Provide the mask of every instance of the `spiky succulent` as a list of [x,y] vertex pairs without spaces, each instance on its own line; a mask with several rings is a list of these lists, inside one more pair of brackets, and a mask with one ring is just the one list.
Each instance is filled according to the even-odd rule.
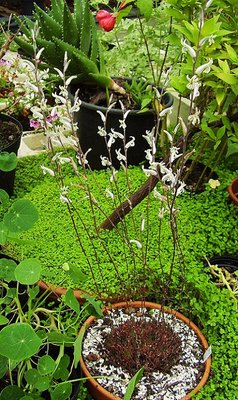
[[[71,61],[67,71],[68,75],[77,75],[77,83],[83,83],[94,82],[103,87],[107,87],[113,90],[121,92],[121,88],[109,77],[101,73],[102,68],[102,64],[100,56],[100,48],[97,35],[97,29],[94,17],[90,10],[88,0],[74,0],[74,8],[72,14],[65,0],[51,0],[51,9],[44,11],[35,4],[35,9],[33,16],[39,27],[39,34],[36,39],[37,46],[44,49],[42,55],[46,63],[51,70],[55,68],[62,69],[65,52]],[[19,25],[25,36],[19,36],[14,39],[20,47],[31,56],[35,55],[32,43],[32,31],[35,22],[25,16],[24,22],[18,19]]]

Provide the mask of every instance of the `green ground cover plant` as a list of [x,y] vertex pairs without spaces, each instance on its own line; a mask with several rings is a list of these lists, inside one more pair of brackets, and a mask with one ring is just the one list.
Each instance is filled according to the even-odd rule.
[[[237,308],[227,289],[219,289],[212,281],[208,269],[203,263],[203,258],[225,253],[236,254],[236,246],[238,239],[238,235],[236,227],[237,215],[237,209],[229,200],[226,188],[232,178],[237,175],[237,171],[220,168],[218,174],[221,185],[214,190],[207,185],[205,192],[194,195],[186,191],[178,200],[178,207],[180,211],[178,220],[181,244],[183,248],[186,268],[182,273],[177,262],[174,276],[168,291],[167,297],[170,305],[179,310],[185,310],[192,320],[202,328],[212,348],[213,355],[212,372],[208,382],[196,398],[207,400],[213,399],[218,400],[226,399],[231,400],[235,398],[238,388],[236,373],[237,352],[236,348],[237,338]],[[46,154],[42,154],[38,157],[29,157],[19,161],[17,175],[17,194],[32,199],[37,208],[41,209],[40,214],[42,218],[32,237],[36,235],[35,245],[31,248],[25,247],[23,253],[30,252],[42,259],[47,269],[48,257],[54,260],[56,256],[54,247],[51,254],[46,252],[44,240],[54,242],[55,238],[50,230],[51,225],[55,225],[55,235],[59,235],[61,252],[59,264],[65,262],[68,256],[81,259],[78,249],[74,247],[70,235],[70,226],[64,218],[63,211],[59,214],[66,226],[62,232],[59,228],[59,221],[54,219],[59,212],[59,207],[65,206],[54,196],[58,189],[52,177],[44,177],[39,168],[40,164],[49,165]],[[160,271],[158,260],[152,263],[153,274],[147,278],[148,290],[147,297],[159,302],[161,298],[162,279],[166,279],[166,273]],[[169,257],[171,250],[171,244],[169,240],[169,232],[164,224],[163,237],[163,258]],[[137,166],[129,170],[135,187],[140,184],[143,176]],[[105,274],[107,278],[107,290],[115,290],[116,282],[110,276],[111,272],[107,263]],[[75,183],[75,179],[69,169],[65,172],[69,183]],[[109,238],[108,245],[112,247],[112,251],[120,251],[117,240],[116,247]],[[41,215],[47,202],[49,203],[46,211],[50,218]],[[103,182],[106,171],[98,173]],[[136,210],[136,217],[140,218],[141,208]],[[27,171],[31,171],[31,180],[27,179]],[[75,187],[74,197],[78,197],[78,191]],[[82,199],[78,198],[80,211],[83,212],[80,203]],[[114,236],[116,232],[110,232],[108,236]],[[45,203],[46,193],[50,194]],[[150,208],[154,209],[152,202]],[[143,208],[143,204],[139,207]]]

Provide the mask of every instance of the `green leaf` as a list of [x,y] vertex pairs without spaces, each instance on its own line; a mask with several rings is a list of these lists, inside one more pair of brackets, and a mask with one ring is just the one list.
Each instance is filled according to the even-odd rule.
[[226,127],[224,126],[223,126],[217,130],[216,135],[217,139],[221,139],[224,135],[226,131]]
[[143,375],[144,371],[144,369],[143,367],[138,371],[136,373],[131,379],[128,384],[126,392],[124,396],[123,400],[130,400],[136,387],[136,386],[141,379]]
[[41,376],[38,370],[34,368],[33,368],[26,371],[25,376],[25,378],[28,384],[33,386],[35,388],[40,391],[44,391],[48,389],[51,385],[50,378],[46,376]]
[[7,192],[5,190],[1,189],[0,190],[0,202],[4,207],[7,203],[8,205],[9,200],[9,196]]
[[235,63],[236,64],[238,64],[238,57],[237,53],[234,48],[233,49],[230,45],[226,44],[225,45],[226,49],[229,57],[231,61]]
[[15,281],[15,270],[17,266],[16,262],[13,260],[5,258],[1,258],[3,259],[0,259],[0,279],[2,279],[6,281],[6,282]]
[[53,391],[51,394],[51,400],[67,400],[71,394],[72,392],[72,384],[68,382],[64,382],[66,383],[58,384],[58,385]]
[[6,243],[7,241],[8,234],[8,230],[3,222],[0,222],[0,244],[2,244],[2,245]]
[[226,73],[223,72],[219,73],[215,73],[216,76],[220,79],[226,83],[230,85],[236,85],[238,81],[236,77],[232,74],[230,73]]
[[38,336],[30,325],[26,323],[16,323],[5,327],[0,331],[0,354],[10,359],[16,361],[22,361],[28,358],[37,353],[42,343],[42,342]]
[[8,386],[3,389],[0,394],[0,400],[20,400],[24,395],[24,391],[20,388],[18,386],[12,385],[14,386]]
[[[72,15],[66,2],[64,4],[63,23],[63,40],[68,43],[73,44],[71,45],[77,46],[78,42],[78,36],[79,34],[75,20]],[[90,46],[90,31],[88,31],[89,43]]]
[[238,153],[238,143],[233,142],[229,140],[228,143],[228,147],[226,155],[226,157],[228,157],[233,154]]
[[151,16],[153,8],[153,0],[137,0],[136,3],[136,5],[139,9],[141,13],[141,15],[142,13],[147,20],[151,17]]
[[53,375],[54,379],[60,379],[64,381],[68,379],[69,373],[68,369],[67,369],[70,363],[70,359],[68,355],[66,354],[64,354],[60,360],[59,364],[56,370]]
[[47,355],[45,355],[40,358],[38,362],[37,368],[41,376],[42,375],[47,375],[53,373],[54,369],[56,368],[56,364],[54,360],[53,360],[51,356]]
[[74,338],[65,334],[64,334],[57,332],[51,332],[48,334],[48,338],[49,342],[57,344],[65,344],[63,343],[69,344],[73,344],[74,342]]
[[103,317],[104,314],[103,313],[101,309],[101,306],[100,305],[93,297],[86,293],[85,293],[81,296],[84,298],[91,304],[96,312],[97,316],[99,317]]
[[74,265],[70,263],[68,263],[64,264],[65,268],[64,270],[68,276],[69,274],[71,281],[77,285],[78,285],[83,282],[85,282],[88,278],[80,269],[79,267]]
[[220,106],[226,95],[225,91],[223,90],[225,89],[218,89],[216,92],[216,100],[218,105]]
[[41,265],[38,259],[30,258],[20,262],[18,266],[16,267],[15,272],[15,276],[16,280],[22,284],[28,285],[32,285],[37,282],[40,278],[41,272]]
[[5,325],[9,322],[8,318],[4,317],[6,316],[0,315],[0,325]]
[[15,169],[17,165],[17,157],[15,153],[13,152],[10,153],[6,152],[0,152],[0,170],[7,172],[11,171]]
[[35,5],[35,11],[34,16],[36,17],[38,22],[41,29],[41,35],[47,40],[51,40],[52,36],[56,37],[61,38],[62,34],[62,27],[60,23],[59,23],[51,16],[46,12],[39,7],[39,6]]
[[84,335],[86,329],[86,325],[84,324],[82,329],[74,343],[74,368],[77,368],[79,361],[81,357],[82,351],[82,343]]
[[5,357],[0,355],[0,379],[5,375],[8,370],[8,359]]
[[66,293],[63,299],[63,300],[67,306],[68,306],[78,314],[80,311],[79,303],[78,302],[74,295],[73,290],[70,288],[69,288]]
[[14,232],[18,233],[30,229],[38,219],[38,213],[35,207],[30,200],[26,199],[20,199],[16,200],[8,211],[4,216],[3,221],[6,226],[10,232]]

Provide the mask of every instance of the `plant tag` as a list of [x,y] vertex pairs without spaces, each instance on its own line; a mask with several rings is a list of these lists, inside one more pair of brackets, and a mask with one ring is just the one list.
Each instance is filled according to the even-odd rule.
[[210,357],[212,353],[212,349],[210,345],[207,350],[205,352],[203,358],[203,362],[205,363],[209,357]]

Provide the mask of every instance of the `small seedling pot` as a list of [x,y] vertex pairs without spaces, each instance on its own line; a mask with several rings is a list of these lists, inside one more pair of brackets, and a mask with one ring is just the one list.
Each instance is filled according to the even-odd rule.
[[238,205],[238,178],[234,178],[232,182],[230,186],[229,184],[228,190],[231,200],[236,204],[234,205]]

